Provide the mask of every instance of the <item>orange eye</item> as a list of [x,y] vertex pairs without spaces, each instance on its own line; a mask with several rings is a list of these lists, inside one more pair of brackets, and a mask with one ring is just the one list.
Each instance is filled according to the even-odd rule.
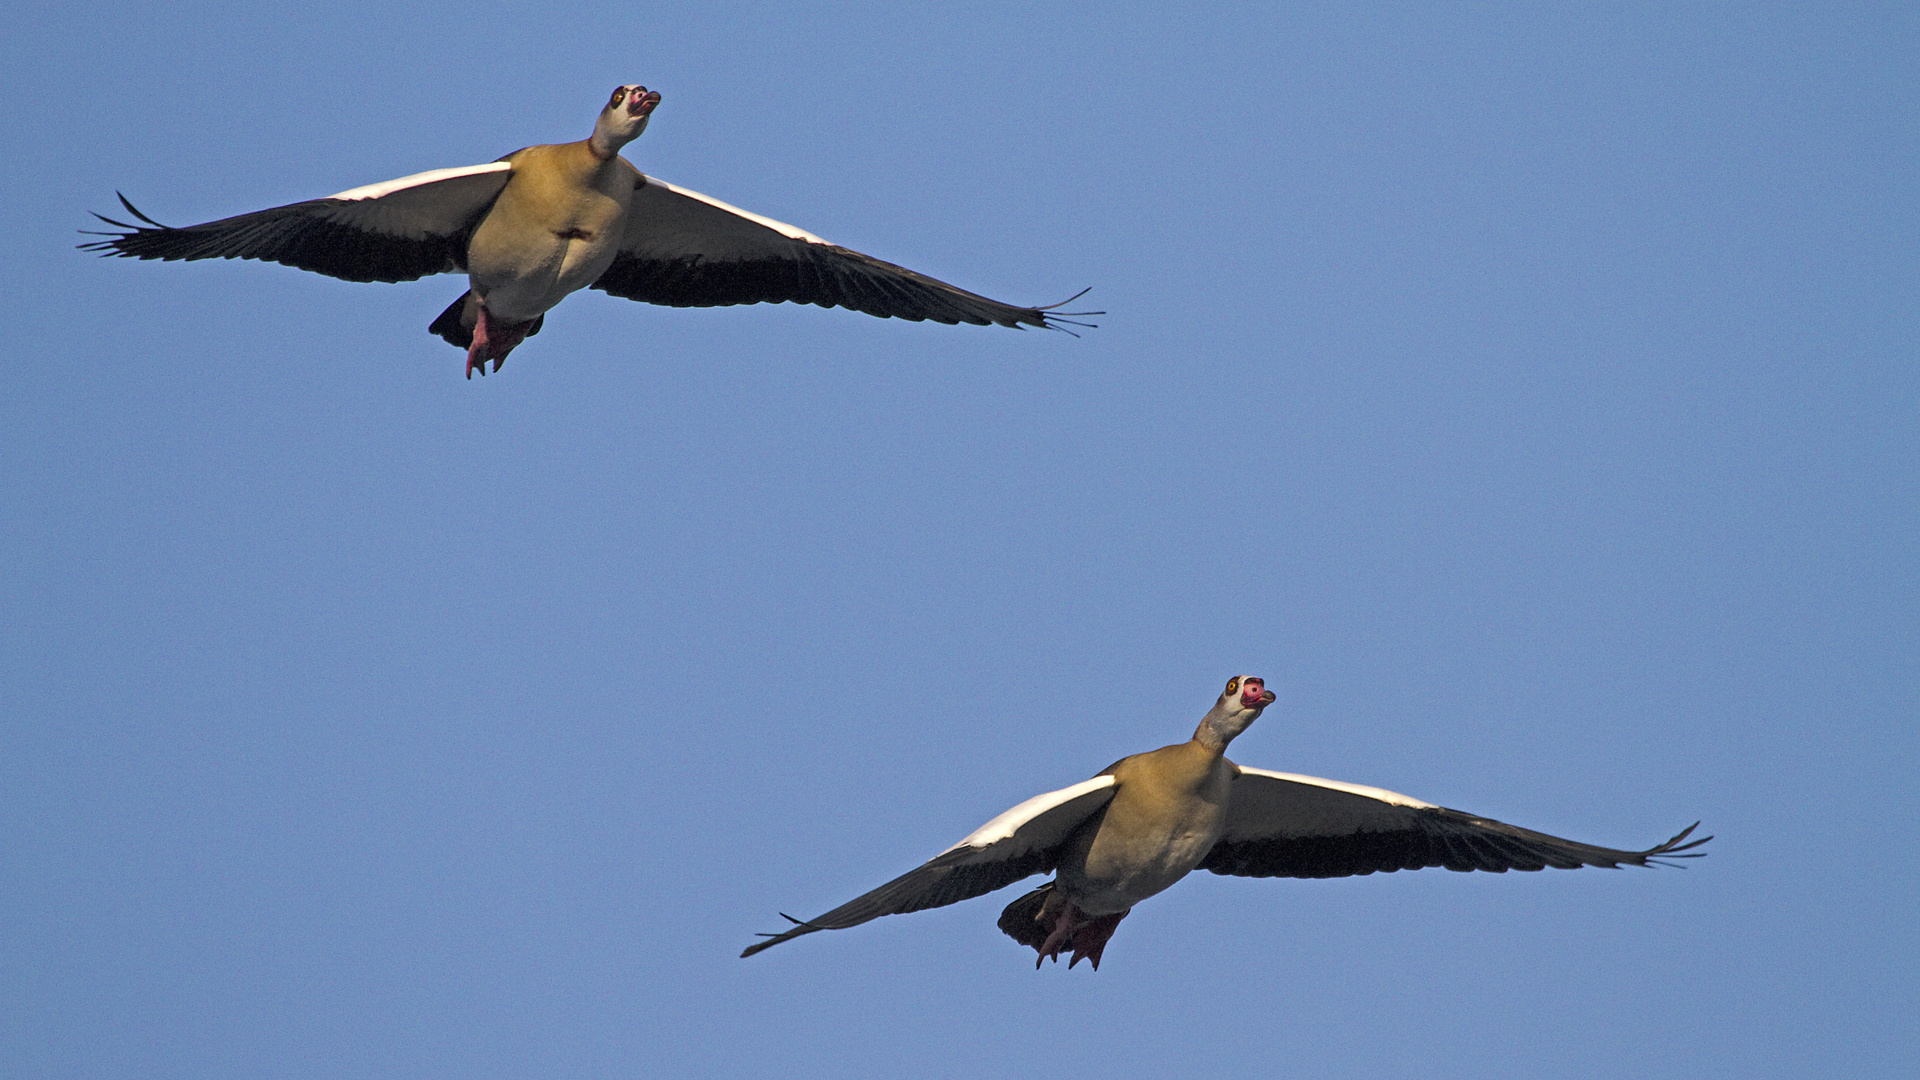
[[1230,680],[1226,687],[1225,694],[1230,696],[1237,692],[1241,683],[1241,678],[1236,676]]

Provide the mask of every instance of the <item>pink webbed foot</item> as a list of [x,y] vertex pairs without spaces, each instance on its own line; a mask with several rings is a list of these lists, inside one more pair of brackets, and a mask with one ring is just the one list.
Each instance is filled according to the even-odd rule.
[[1057,961],[1061,951],[1071,948],[1070,969],[1083,959],[1089,960],[1094,970],[1098,970],[1104,948],[1120,923],[1131,910],[1088,918],[1069,900],[1059,912],[1048,936],[1038,948],[1036,970],[1048,957]]
[[468,352],[466,376],[470,380],[477,369],[484,377],[488,360],[492,361],[492,370],[497,373],[508,354],[522,342],[539,320],[530,320],[515,324],[503,324],[492,321],[484,302],[477,305],[477,318]]

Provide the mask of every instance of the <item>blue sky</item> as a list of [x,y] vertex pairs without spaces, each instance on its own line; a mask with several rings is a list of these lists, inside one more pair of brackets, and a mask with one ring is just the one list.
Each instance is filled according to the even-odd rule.
[[[502,5],[21,4],[1,16],[8,336],[0,443],[0,1073],[49,1077],[1050,1076],[1894,1077],[1915,1071],[1919,577],[1918,17],[1904,6],[1247,5],[1204,13],[1125,5]],[[674,311],[583,293],[484,382],[424,328],[464,284],[353,285],[260,263],[164,265],[89,258],[71,245],[118,188],[160,220],[181,225],[585,135],[611,87],[634,80],[666,98],[628,157],[644,171],[1001,299],[1046,304],[1090,285],[1102,327],[1083,336],[894,322],[794,306]],[[912,867],[1013,803],[1188,734],[1228,675],[1264,675],[1280,700],[1233,748],[1242,763],[1365,783],[1585,841],[1643,848],[1702,818],[1713,855],[1681,870],[1252,881],[1200,875],[1137,909],[1094,972],[1033,964],[992,925],[1008,893],[735,957],[784,911],[811,916]]]

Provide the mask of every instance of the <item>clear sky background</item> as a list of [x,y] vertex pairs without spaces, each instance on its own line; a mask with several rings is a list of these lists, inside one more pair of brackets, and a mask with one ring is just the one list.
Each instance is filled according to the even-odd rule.
[[[1303,6],[566,4],[532,8],[481,1],[439,6],[14,3],[0,19],[7,337],[0,424],[0,1074],[65,1078],[972,1077],[1897,1077],[1919,1070],[1919,666],[1920,19],[1910,5]],[[182,225],[584,135],[611,88],[638,80],[665,99],[628,158],[645,171],[1003,300],[1047,304],[1085,287],[1108,315],[1086,336],[896,322],[796,306],[675,311],[579,293],[492,378],[462,380],[463,355],[424,330],[464,282],[354,285],[271,265],[101,261],[71,247],[119,188],[159,220]],[[1182,740],[1233,673],[1264,675],[1280,700],[1232,749],[1239,762],[1365,783],[1585,841],[1644,848],[1699,818],[1718,838],[1688,870],[1384,875],[1327,882],[1192,877],[1133,913],[1096,972],[1034,963],[992,925],[1015,891],[735,957],[745,944],[904,872],[1020,799],[1084,779],[1120,756]]]

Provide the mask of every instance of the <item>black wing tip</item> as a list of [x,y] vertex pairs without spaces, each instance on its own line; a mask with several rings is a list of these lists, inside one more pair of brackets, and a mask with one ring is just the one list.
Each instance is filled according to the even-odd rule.
[[116,191],[116,196],[127,212],[143,224],[135,224],[117,220],[95,212],[88,212],[99,220],[121,231],[79,230],[82,234],[106,237],[109,239],[87,242],[76,246],[78,250],[97,251],[104,257],[120,256],[125,257],[136,257],[134,253],[127,250],[122,246],[124,242],[137,236],[158,231],[172,231],[170,227],[161,224],[139,210],[123,193]]
[[116,196],[128,212],[143,222],[152,227],[164,229],[168,227],[147,216],[131,203],[122,192],[116,191]]
[[[1043,312],[1053,312],[1062,307],[1077,300],[1091,291],[1091,287],[1087,287],[1061,301],[1034,309]],[[1103,315],[1107,312],[1101,311],[1099,312],[1061,312],[1060,315]]]
[[1079,311],[1069,312],[1057,310],[1072,303],[1092,290],[1088,287],[1059,302],[1031,309],[1036,317],[1041,328],[1060,331],[1077,338],[1082,336],[1065,327],[1072,326],[1088,329],[1098,328],[1098,324],[1077,320],[1086,317],[1107,315],[1107,311]]
[[1690,850],[1702,846],[1715,838],[1711,835],[1683,843],[1699,826],[1702,822],[1696,821],[1663,843],[1641,853],[1645,861],[1641,865],[1660,866],[1684,869],[1686,864],[1667,861],[1673,859],[1687,859],[1705,857],[1707,852]]
[[750,946],[741,953],[739,958],[747,958],[773,946],[798,936],[828,928],[797,919],[784,912],[780,912],[780,917],[795,925],[786,931],[777,933],[757,932],[756,936],[769,939]]

